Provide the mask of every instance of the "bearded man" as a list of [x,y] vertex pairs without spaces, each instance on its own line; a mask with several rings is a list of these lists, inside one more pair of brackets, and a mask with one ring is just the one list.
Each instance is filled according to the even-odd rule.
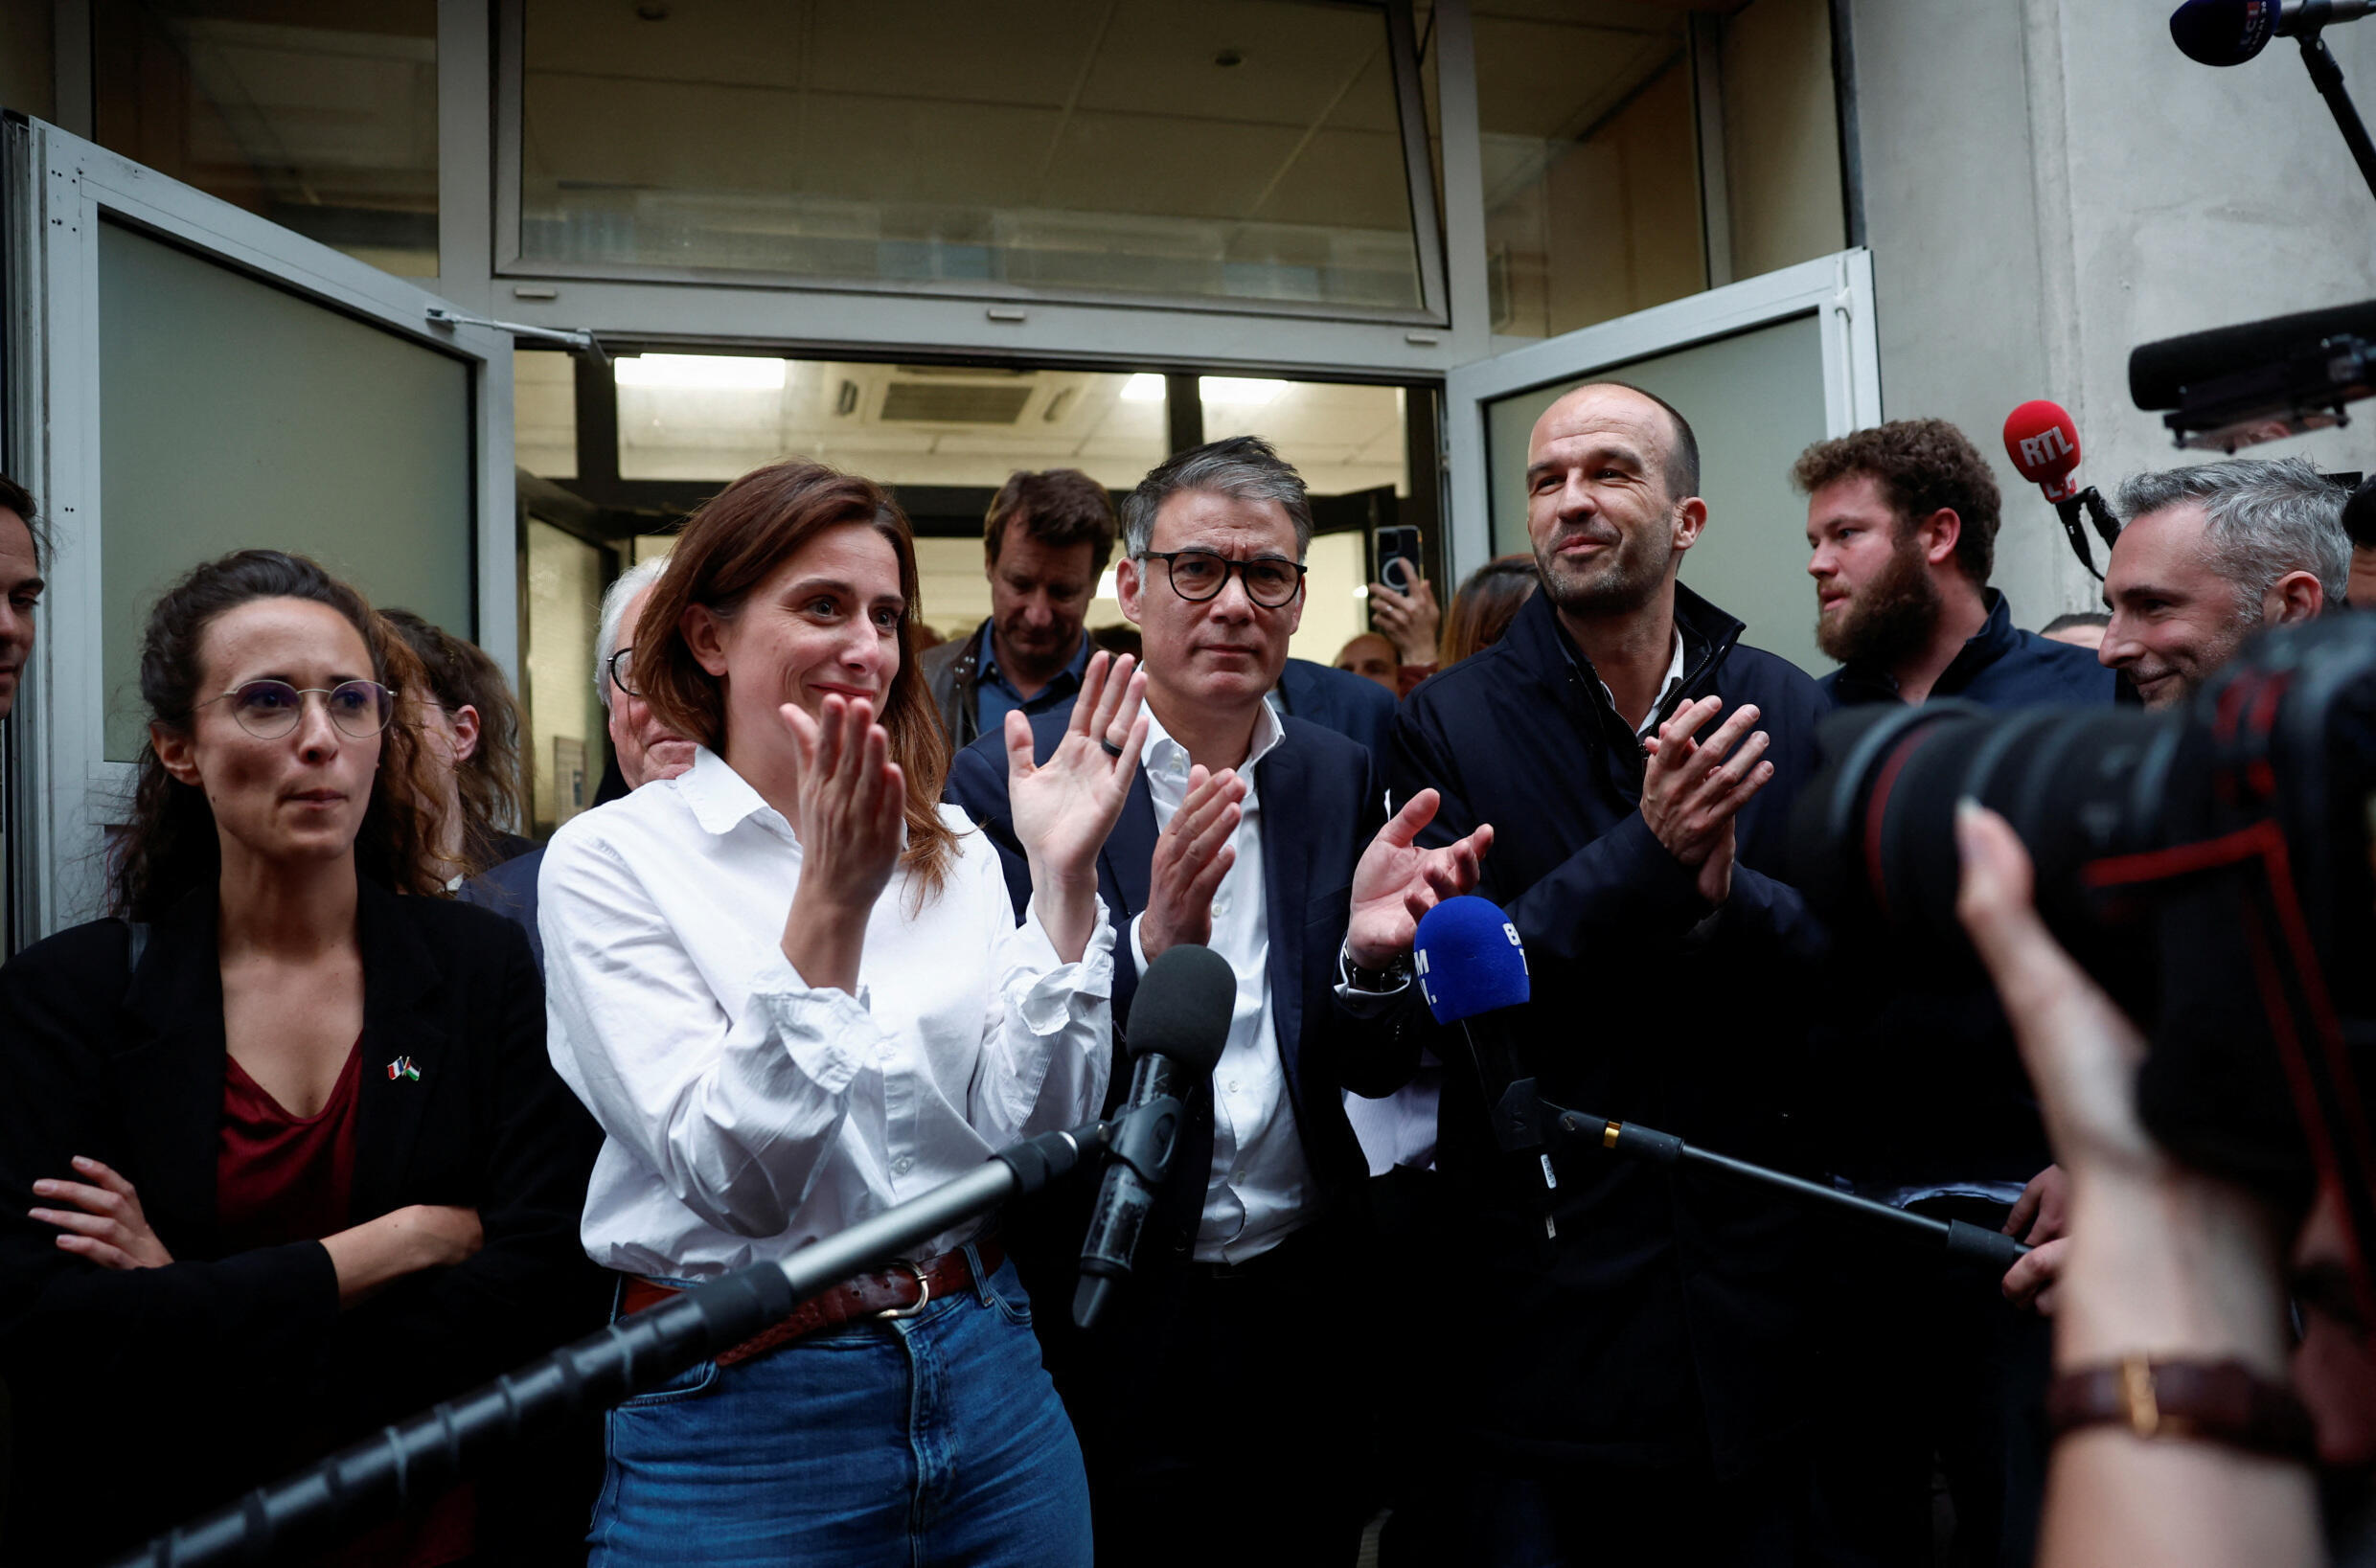
[[1818,1246],[1800,1208],[1758,1191],[1565,1142],[1546,1154],[1498,1148],[1486,1108],[1519,1077],[1561,1105],[1646,1125],[1748,1160],[1785,1160],[1793,1142],[1783,1109],[1803,1079],[1814,924],[1796,892],[1777,879],[1792,794],[1812,769],[1822,697],[1804,671],[1742,641],[1743,624],[1677,580],[1685,556],[1710,525],[1695,437],[1681,414],[1640,389],[1604,382],[1567,392],[1533,426],[1522,483],[1541,585],[1497,643],[1420,686],[1401,706],[1387,770],[1394,804],[1440,792],[1423,844],[1446,848],[1488,821],[1496,829],[1478,890],[1503,908],[1528,962],[1532,998],[1501,1034],[1515,1062],[1475,1061],[1456,1032],[1428,1042],[1444,1067],[1436,1159],[1450,1211],[1442,1290],[1414,1288],[1402,1340],[1429,1347],[1439,1443],[1421,1462],[1446,1487],[1458,1561],[1489,1565],[1589,1562],[1639,1555],[1684,1562],[1796,1563],[1812,1559],[1818,1519],[1805,1438],[1815,1410],[1800,1265]]
[[1893,421],[1808,447],[1794,466],[1793,478],[1809,498],[1807,535],[1818,604],[1817,646],[1843,666],[1822,683],[1840,705],[1889,700],[1910,703],[1952,696],[1995,707],[2111,700],[2118,679],[2088,651],[2014,627],[2003,594],[1988,585],[1999,515],[1999,492],[1981,455],[1953,423],[1929,419]]

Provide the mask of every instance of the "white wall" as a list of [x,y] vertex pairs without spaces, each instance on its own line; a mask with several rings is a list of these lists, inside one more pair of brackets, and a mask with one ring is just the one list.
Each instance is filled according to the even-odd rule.
[[[2071,557],[2049,509],[2002,459],[2002,418],[2027,398],[2051,397],[2070,410],[2082,429],[2085,477],[2110,493],[2124,473],[2206,459],[2172,449],[2159,417],[2137,411],[2127,397],[2127,355],[2139,341],[2376,295],[2376,208],[2290,42],[2278,41],[2250,64],[2222,71],[2191,63],[2169,41],[2166,0],[2064,5],[2052,0],[1852,0],[1868,242],[1874,252],[1885,415],[1952,419],[1992,458],[2007,500],[1996,576],[2024,625],[2095,602],[2098,590]],[[2376,439],[2360,425],[2248,450],[2251,457],[2301,451],[2328,468],[2376,468]],[[2376,112],[2376,24],[2333,28],[2328,38],[2363,105]]]

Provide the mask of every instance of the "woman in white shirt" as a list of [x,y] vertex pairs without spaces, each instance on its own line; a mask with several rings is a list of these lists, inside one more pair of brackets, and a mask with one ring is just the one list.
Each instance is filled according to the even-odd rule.
[[[1009,724],[1011,783],[1035,896],[1018,930],[994,848],[939,799],[948,756],[911,649],[918,579],[908,524],[875,485],[813,464],[781,463],[743,476],[690,519],[638,625],[623,684],[700,748],[691,771],[570,821],[553,839],[539,879],[553,1061],[607,1133],[589,1189],[582,1238],[594,1261],[623,1274],[622,1311],[760,1259],[776,1258],[972,1169],[1012,1140],[1093,1117],[1108,1083],[1112,928],[1096,892],[1095,854],[1122,807],[1146,729],[1131,661],[1091,660],[1062,747],[1036,768],[1027,723]],[[1088,1500],[1077,1442],[1040,1360],[1025,1296],[991,1228],[936,1238],[912,1264],[847,1282],[763,1335],[612,1411],[590,1563],[1088,1563]],[[1128,730],[1119,756],[1095,739]]]

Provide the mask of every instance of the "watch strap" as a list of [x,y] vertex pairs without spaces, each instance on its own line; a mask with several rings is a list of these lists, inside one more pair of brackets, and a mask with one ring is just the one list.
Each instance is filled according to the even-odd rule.
[[2315,1438],[2308,1411],[2292,1391],[2234,1360],[2209,1362],[2132,1354],[2115,1363],[2060,1373],[2048,1386],[2045,1407],[2050,1428],[2057,1436],[2087,1426],[2109,1424],[2126,1428],[2137,1437],[2205,1441],[2269,1456],[2308,1461],[2315,1455]]

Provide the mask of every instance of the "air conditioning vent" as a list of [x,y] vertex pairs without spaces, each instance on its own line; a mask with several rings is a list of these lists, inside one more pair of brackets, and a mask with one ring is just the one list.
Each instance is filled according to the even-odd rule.
[[948,382],[918,382],[895,380],[887,384],[880,418],[886,422],[946,423],[1011,425],[1018,421],[1035,389],[1028,385],[987,385]]

